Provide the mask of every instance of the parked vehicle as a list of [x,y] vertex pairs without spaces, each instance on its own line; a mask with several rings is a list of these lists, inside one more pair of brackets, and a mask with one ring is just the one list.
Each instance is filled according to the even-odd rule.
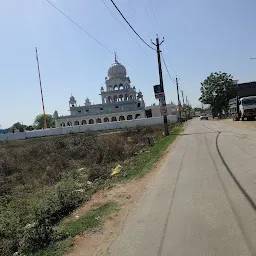
[[200,120],[208,120],[208,115],[204,113],[200,115]]
[[238,84],[237,87],[237,97],[230,100],[229,103],[229,109],[233,119],[233,121],[237,121],[241,119],[243,122],[245,119],[250,120],[255,120],[256,116],[256,82],[251,82],[249,83]]

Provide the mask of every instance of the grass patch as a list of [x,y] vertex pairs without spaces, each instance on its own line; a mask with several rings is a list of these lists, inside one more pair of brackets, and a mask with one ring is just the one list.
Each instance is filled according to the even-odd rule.
[[124,178],[126,179],[139,178],[145,175],[153,166],[156,161],[161,157],[163,153],[168,147],[176,138],[180,133],[183,129],[183,127],[182,126],[178,126],[172,130],[170,135],[159,140],[151,147],[150,147],[146,150],[145,151],[140,153],[136,156],[126,163],[125,169],[129,169],[124,174]]
[[76,219],[70,217],[63,221],[58,227],[57,235],[66,237],[65,239],[51,244],[46,248],[33,253],[27,256],[62,256],[66,253],[70,251],[74,243],[74,237],[83,233],[86,232],[98,230],[103,224],[105,219],[110,213],[115,212],[119,210],[119,208],[117,204],[113,202],[109,202],[96,208],[90,211]]
[[119,210],[117,204],[113,202],[109,202],[95,209],[90,211],[84,215],[75,220],[71,219],[64,221],[63,222],[59,227],[61,230],[61,232],[69,235],[74,237],[75,236],[81,234],[85,231],[91,231],[97,229],[102,225],[104,220],[106,216],[112,212],[115,212]]

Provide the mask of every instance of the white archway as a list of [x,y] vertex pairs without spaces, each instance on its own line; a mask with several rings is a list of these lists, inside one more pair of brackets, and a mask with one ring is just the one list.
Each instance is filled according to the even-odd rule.
[[105,117],[104,120],[104,122],[109,122],[109,118],[107,117]]
[[128,115],[127,118],[127,120],[133,120],[133,116],[132,115]]
[[112,117],[111,120],[111,122],[116,122],[117,120],[117,118],[116,117]]
[[124,116],[120,116],[119,119],[119,121],[124,121],[125,119],[125,117]]

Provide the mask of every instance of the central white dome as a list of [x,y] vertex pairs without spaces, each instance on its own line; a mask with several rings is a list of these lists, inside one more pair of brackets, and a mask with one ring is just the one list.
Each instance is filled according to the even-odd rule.
[[115,61],[108,70],[108,76],[109,78],[116,77],[126,77],[126,68],[116,60]]

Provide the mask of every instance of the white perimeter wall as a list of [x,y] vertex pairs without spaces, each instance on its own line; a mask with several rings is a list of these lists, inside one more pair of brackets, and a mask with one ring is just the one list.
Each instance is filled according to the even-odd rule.
[[[93,124],[82,125],[78,126],[68,127],[54,128],[42,130],[38,130],[22,132],[17,133],[3,134],[0,135],[0,141],[15,140],[20,140],[39,137],[52,136],[65,134],[69,134],[71,132],[75,133],[88,131],[92,131],[111,130],[123,128],[127,128],[139,126],[146,126],[162,124],[163,122],[163,118],[161,115],[160,117],[144,118],[132,120],[121,121],[105,123]],[[177,122],[177,115],[168,115],[168,123],[173,123]]]

